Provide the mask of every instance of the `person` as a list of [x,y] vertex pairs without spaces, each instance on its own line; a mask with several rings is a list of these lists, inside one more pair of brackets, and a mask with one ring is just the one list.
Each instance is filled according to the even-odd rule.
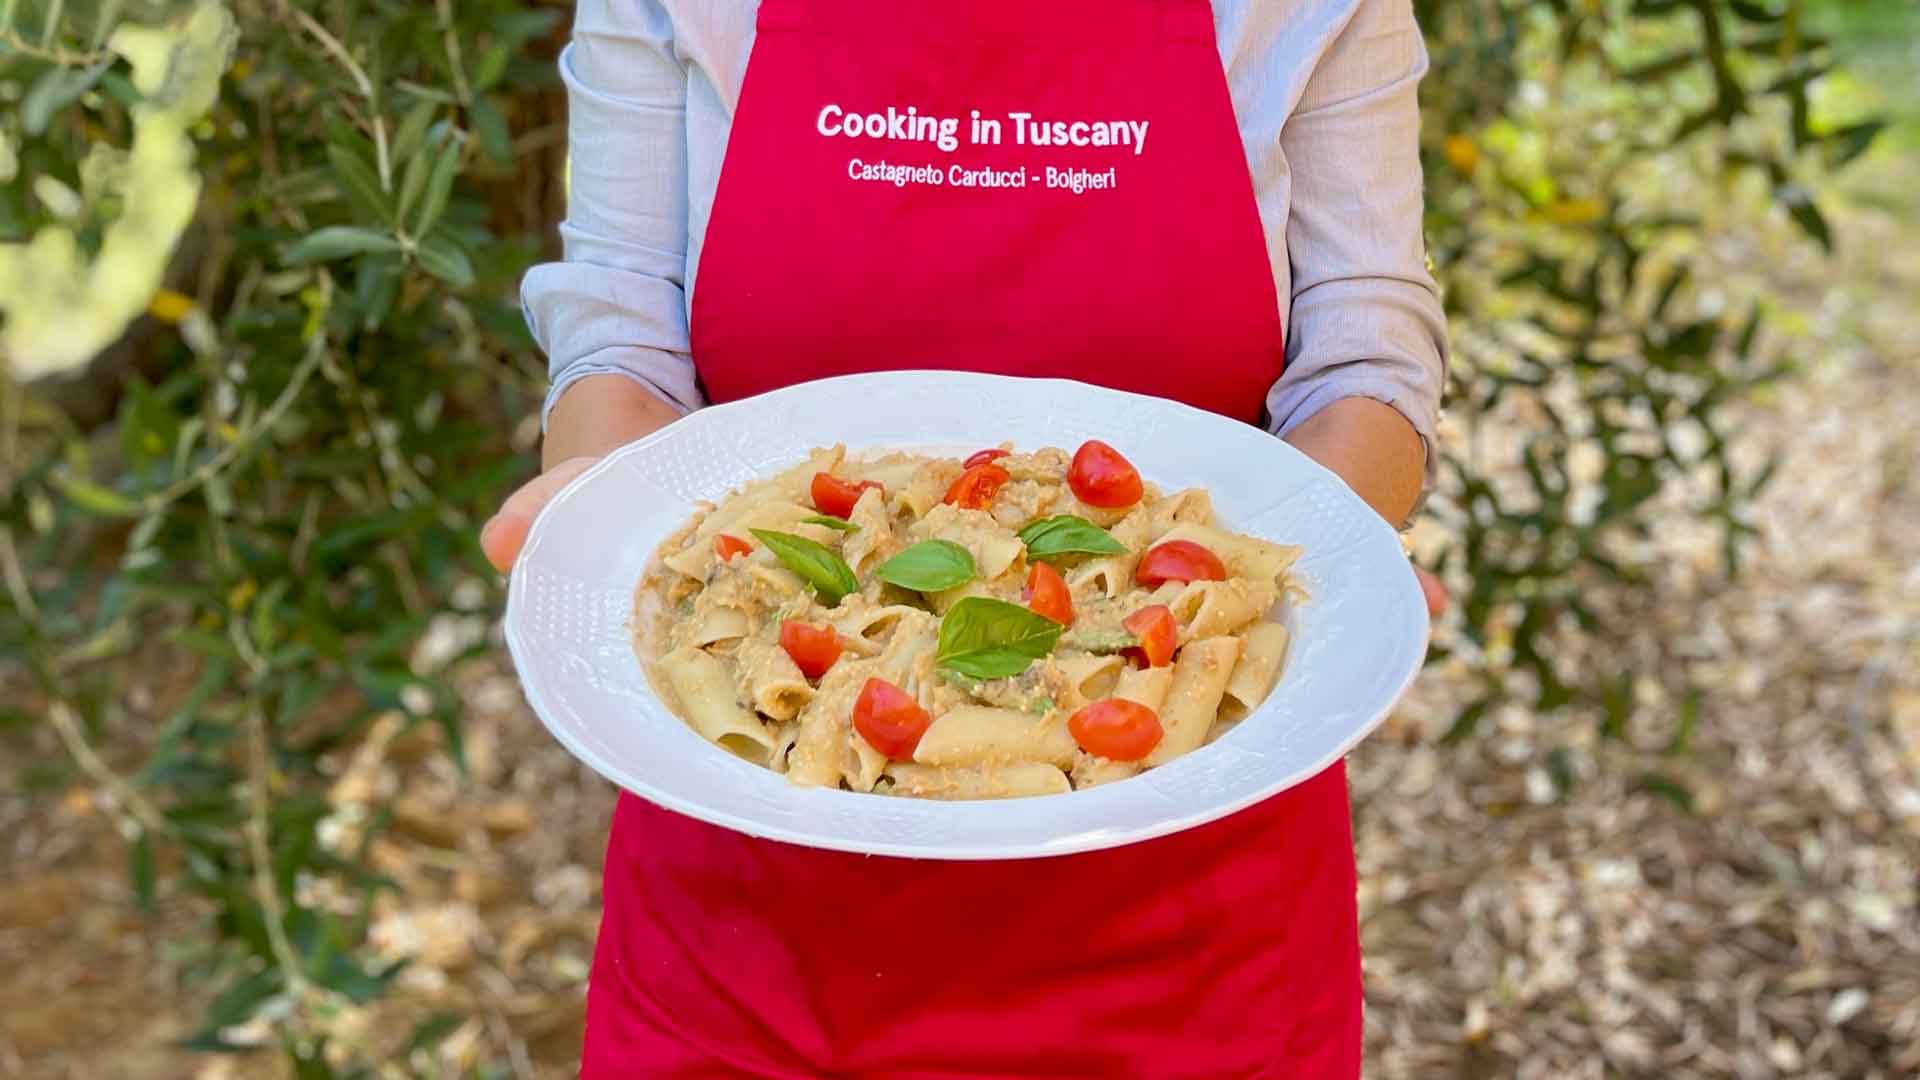
[[[835,374],[894,368],[943,368],[1068,378],[1171,398],[1265,427],[1333,470],[1392,523],[1405,521],[1429,477],[1446,350],[1442,310],[1424,255],[1416,89],[1428,61],[1408,0],[966,0],[944,4],[805,0],[581,0],[561,68],[570,96],[571,186],[562,261],[533,268],[522,285],[526,319],[552,362],[541,476],[511,497],[481,533],[490,560],[509,568],[539,506],[591,461],[700,407]],[[859,857],[750,838],[620,795],[606,852],[603,919],[588,987],[584,1077],[1357,1077],[1363,1018],[1353,852],[1345,766],[1340,765],[1226,819],[1142,844],[1049,859],[974,863]]]

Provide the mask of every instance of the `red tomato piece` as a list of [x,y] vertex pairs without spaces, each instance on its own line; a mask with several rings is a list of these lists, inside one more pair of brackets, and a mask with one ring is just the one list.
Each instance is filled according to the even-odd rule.
[[1010,474],[1002,467],[989,461],[966,469],[952,484],[943,499],[944,503],[955,505],[963,509],[986,509],[991,506],[999,490],[1010,478]]
[[1142,704],[1129,700],[1116,698],[1095,702],[1074,713],[1068,721],[1069,730],[1078,745],[1087,752],[1117,761],[1135,761],[1146,757],[1160,742],[1163,736],[1163,728],[1155,711]]
[[931,715],[909,695],[895,685],[877,678],[869,678],[855,702],[852,721],[855,728],[868,743],[891,760],[908,761],[931,722]]
[[750,543],[737,537],[725,534],[717,534],[714,540],[714,550],[719,561],[726,562],[737,556],[748,554],[753,550]]
[[1227,576],[1224,564],[1215,554],[1195,542],[1184,540],[1169,540],[1154,546],[1143,555],[1136,568],[1136,582],[1148,588],[1154,588],[1166,581],[1187,582],[1199,580],[1224,580]]
[[821,513],[845,519],[849,517],[861,494],[869,488],[881,490],[884,496],[884,487],[873,481],[847,482],[824,472],[817,472],[811,482],[811,495],[814,505]]
[[782,622],[779,636],[780,644],[807,679],[818,680],[840,658],[842,647],[837,632],[831,627],[822,627],[790,619]]
[[1167,605],[1155,604],[1142,608],[1126,617],[1122,623],[1123,628],[1134,635],[1139,642],[1138,651],[1146,667],[1166,666],[1171,660],[1176,649],[1178,626]]
[[1030,610],[1061,625],[1071,625],[1074,615],[1071,596],[1065,580],[1055,568],[1043,562],[1034,562],[1031,567],[1026,585]]
[[1008,450],[997,448],[991,448],[978,451],[964,460],[963,467],[970,469],[975,466],[992,462],[996,459],[1011,454]]
[[1140,475],[1131,463],[1114,448],[1098,440],[1089,440],[1081,445],[1074,455],[1067,477],[1069,485],[1076,497],[1088,506],[1115,509],[1133,505],[1142,498],[1143,487]]

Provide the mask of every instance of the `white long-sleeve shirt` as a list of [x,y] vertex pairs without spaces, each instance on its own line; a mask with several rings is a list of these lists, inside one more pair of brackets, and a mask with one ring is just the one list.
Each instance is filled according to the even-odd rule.
[[[1217,39],[1255,193],[1287,336],[1287,366],[1267,397],[1268,427],[1281,435],[1333,400],[1358,395],[1383,401],[1404,414],[1431,449],[1444,378],[1446,339],[1441,304],[1425,261],[1416,91],[1428,58],[1408,0],[1213,0]],[[548,408],[571,383],[588,374],[617,373],[636,380],[683,412],[704,405],[688,344],[691,290],[755,31],[757,0],[579,0],[572,39],[559,64],[569,92],[571,178],[568,216],[561,226],[565,259],[530,269],[521,287],[525,318],[551,363]]]

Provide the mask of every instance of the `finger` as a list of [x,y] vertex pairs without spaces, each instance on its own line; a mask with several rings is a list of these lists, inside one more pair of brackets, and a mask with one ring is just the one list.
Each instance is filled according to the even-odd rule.
[[1416,567],[1416,574],[1423,592],[1429,612],[1430,618],[1437,618],[1445,612],[1449,602],[1449,595],[1444,585],[1435,575],[1424,569]]
[[521,549],[535,519],[551,498],[597,460],[589,458],[574,458],[561,463],[524,485],[507,498],[498,512],[482,528],[479,539],[483,552],[495,568],[504,573],[511,568]]

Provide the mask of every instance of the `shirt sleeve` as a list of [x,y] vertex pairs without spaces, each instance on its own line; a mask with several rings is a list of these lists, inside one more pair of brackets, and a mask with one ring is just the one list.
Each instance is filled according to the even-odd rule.
[[548,357],[551,385],[543,410],[543,423],[553,404],[572,383],[589,374],[616,373],[636,380],[682,413],[703,405],[690,355],[686,292],[688,225],[686,72],[676,55],[672,22],[659,0],[579,0],[572,39],[560,57],[560,70],[568,92],[570,163],[568,213],[560,227],[565,261],[534,266],[521,287],[522,309],[533,336]]
[[1422,226],[1423,180],[1418,147],[1417,85],[1427,69],[1427,53],[1408,0],[1360,0],[1354,16],[1322,56],[1281,133],[1281,147],[1292,177],[1286,240],[1291,269],[1286,370],[1267,398],[1271,428],[1282,435],[1337,399],[1356,396],[1377,399],[1399,410],[1426,444],[1426,481],[1431,485],[1437,465],[1433,448],[1446,364],[1446,329],[1439,293],[1427,266]]

